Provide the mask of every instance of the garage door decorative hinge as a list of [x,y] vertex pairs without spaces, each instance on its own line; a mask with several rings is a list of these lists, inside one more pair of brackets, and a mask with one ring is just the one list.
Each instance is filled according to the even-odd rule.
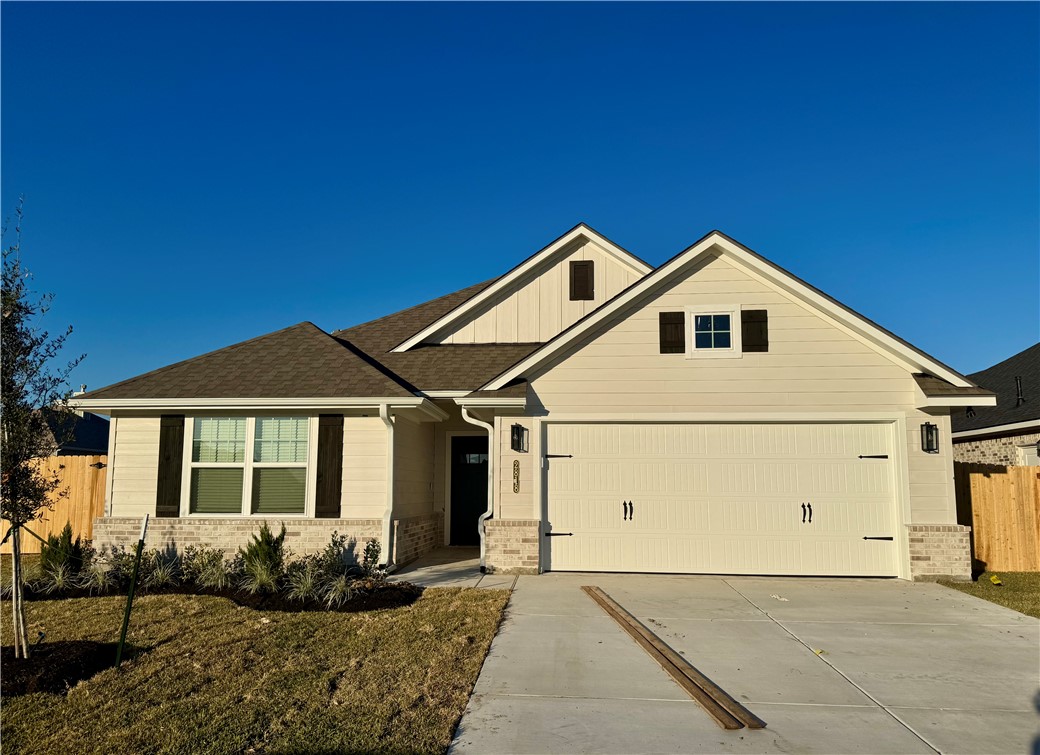
[[861,459],[887,459],[890,457],[886,454],[880,454],[878,455],[859,455],[858,458]]
[[573,533],[569,532],[564,533],[546,532],[543,536],[548,537],[573,536]]
[[573,458],[573,455],[567,454],[545,454],[545,459],[554,458]]
[[892,541],[894,538],[891,536],[864,536],[863,539],[866,540]]

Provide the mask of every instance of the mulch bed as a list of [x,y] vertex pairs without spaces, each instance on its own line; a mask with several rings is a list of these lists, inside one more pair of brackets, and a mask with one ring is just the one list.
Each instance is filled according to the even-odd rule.
[[[79,682],[89,678],[101,671],[115,665],[116,643],[106,643],[87,641],[40,642],[32,647],[30,659],[15,658],[13,646],[3,646],[0,651],[0,696],[10,697],[34,693],[64,694]],[[124,648],[124,658],[129,657],[131,648]]]
[[[136,596],[170,594],[202,595],[226,598],[239,605],[258,610],[288,612],[328,611],[321,601],[305,601],[291,600],[281,593],[261,593],[251,594],[243,590],[231,589],[218,590],[181,586],[173,586],[150,590],[138,587]],[[337,612],[349,613],[402,607],[414,603],[422,594],[424,588],[407,582],[379,582],[361,579],[356,584],[357,596],[339,608],[331,609]],[[59,600],[77,598],[98,597],[83,590],[76,590],[59,593],[37,593],[27,586],[25,593],[26,600]],[[125,596],[125,592],[110,592],[106,596]]]

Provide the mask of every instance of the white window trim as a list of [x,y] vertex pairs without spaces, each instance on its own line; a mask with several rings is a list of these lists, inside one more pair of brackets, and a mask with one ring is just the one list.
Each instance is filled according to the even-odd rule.
[[[244,463],[192,462],[192,448],[195,416],[186,416],[185,420],[183,449],[180,512],[180,517],[203,518],[243,518],[260,519],[315,518],[318,425],[317,416],[308,416],[308,448],[305,479],[305,508],[302,514],[287,513],[255,514],[251,512],[252,498],[252,469],[257,468],[289,468],[300,467],[299,463],[253,462],[256,416],[247,416]],[[190,512],[190,497],[191,471],[193,467],[204,468],[231,468],[243,470],[243,498],[239,514],[226,513],[220,514]],[[261,416],[278,416],[265,414]]]
[[[741,306],[736,304],[727,305],[689,305],[685,307],[686,350],[685,355],[686,359],[725,359],[742,358],[742,343]],[[703,314],[729,315],[731,327],[731,346],[727,349],[695,349],[695,340],[694,316]]]

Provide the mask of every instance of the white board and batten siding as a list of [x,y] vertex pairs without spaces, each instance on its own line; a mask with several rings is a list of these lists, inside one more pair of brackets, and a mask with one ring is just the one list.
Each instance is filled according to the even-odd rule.
[[548,460],[547,485],[549,546],[544,565],[551,570],[864,576],[894,576],[898,571],[895,495],[897,477],[892,454],[894,425],[881,423],[742,423],[724,424],[692,423],[552,423],[546,427],[546,452],[563,456]]
[[[642,277],[638,271],[623,263],[591,241],[585,242],[557,255],[548,266],[518,285],[502,299],[465,321],[435,342],[447,344],[499,343],[530,343],[547,341]],[[570,261],[591,260],[594,264],[594,300],[570,301]]]

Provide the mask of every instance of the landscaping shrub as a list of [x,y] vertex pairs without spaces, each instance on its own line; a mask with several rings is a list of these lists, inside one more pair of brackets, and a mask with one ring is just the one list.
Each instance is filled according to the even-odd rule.
[[95,555],[85,565],[79,576],[77,583],[78,588],[85,591],[90,595],[102,595],[115,590],[120,587],[117,575],[109,562],[103,558]]
[[276,537],[271,531],[266,522],[261,525],[259,533],[251,536],[253,540],[238,552],[242,562],[243,574],[239,585],[250,594],[277,592],[283,575],[285,558],[284,545],[286,530],[283,523],[280,532]]
[[184,583],[193,584],[202,588],[216,590],[224,590],[230,588],[236,580],[238,565],[235,561],[227,560],[220,549],[192,545],[186,547],[180,559],[181,576]]
[[143,552],[139,569],[138,583],[143,590],[154,590],[172,587],[178,585],[179,565],[176,555],[157,550]]
[[40,569],[44,571],[62,566],[66,566],[71,573],[78,573],[83,566],[85,550],[78,535],[73,541],[71,524],[67,523],[59,535],[49,535],[46,542],[42,545],[39,561]]
[[380,558],[381,548],[379,541],[371,538],[366,544],[363,557],[362,566],[364,573],[368,576],[372,576],[376,575]]
[[340,608],[355,597],[357,593],[352,579],[345,574],[330,578],[324,581],[321,591],[321,599],[327,609],[332,610]]

